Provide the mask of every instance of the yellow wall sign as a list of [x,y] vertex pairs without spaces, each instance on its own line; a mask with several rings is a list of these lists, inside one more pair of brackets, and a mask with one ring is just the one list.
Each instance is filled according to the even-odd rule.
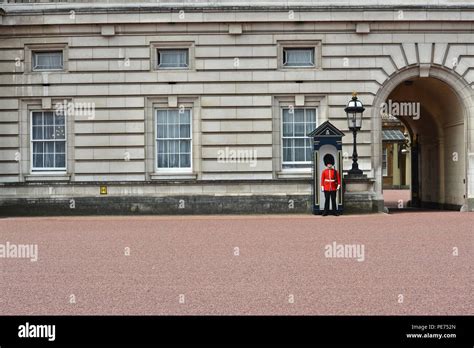
[[106,195],[107,193],[107,186],[100,186],[100,194],[102,195]]

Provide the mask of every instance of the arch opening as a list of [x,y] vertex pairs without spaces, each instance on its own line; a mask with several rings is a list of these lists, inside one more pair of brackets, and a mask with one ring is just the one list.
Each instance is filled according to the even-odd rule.
[[459,210],[466,200],[466,162],[465,109],[462,101],[448,83],[433,77],[411,76],[398,83],[389,93],[381,105],[382,144],[381,159],[382,192],[385,204],[390,209],[411,207]]

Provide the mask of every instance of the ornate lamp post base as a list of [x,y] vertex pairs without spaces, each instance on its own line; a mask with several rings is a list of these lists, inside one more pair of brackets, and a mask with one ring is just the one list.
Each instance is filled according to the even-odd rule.
[[353,159],[352,167],[348,172],[348,176],[353,177],[365,177],[367,176],[363,174],[363,171],[359,169],[358,162],[357,143],[356,139],[357,133],[357,129],[353,129],[353,148],[352,161]]

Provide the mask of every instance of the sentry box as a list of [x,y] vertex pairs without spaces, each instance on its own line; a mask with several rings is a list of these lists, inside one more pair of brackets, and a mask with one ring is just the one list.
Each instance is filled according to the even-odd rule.
[[342,183],[343,177],[342,138],[345,134],[328,121],[326,121],[310,133],[307,135],[313,138],[313,164],[312,168],[313,174],[313,182],[312,186],[313,200],[313,214],[317,215],[322,213],[324,209],[324,194],[321,190],[321,172],[325,169],[324,158],[332,155],[334,159],[334,168],[338,171],[341,178],[341,188],[336,195],[336,204],[338,213],[342,213],[343,209],[343,187]]

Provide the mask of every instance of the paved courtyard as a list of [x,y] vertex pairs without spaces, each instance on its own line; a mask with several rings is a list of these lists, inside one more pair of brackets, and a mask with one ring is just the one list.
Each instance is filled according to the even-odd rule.
[[[317,217],[308,215],[274,216],[160,216],[9,218],[0,219],[0,244],[38,244],[38,260],[14,258],[0,258],[0,314],[224,314],[309,314],[313,315],[352,314],[473,314],[473,246],[474,214],[432,211],[363,216]],[[340,257],[328,257],[328,246],[359,245],[358,257],[345,253]]]

